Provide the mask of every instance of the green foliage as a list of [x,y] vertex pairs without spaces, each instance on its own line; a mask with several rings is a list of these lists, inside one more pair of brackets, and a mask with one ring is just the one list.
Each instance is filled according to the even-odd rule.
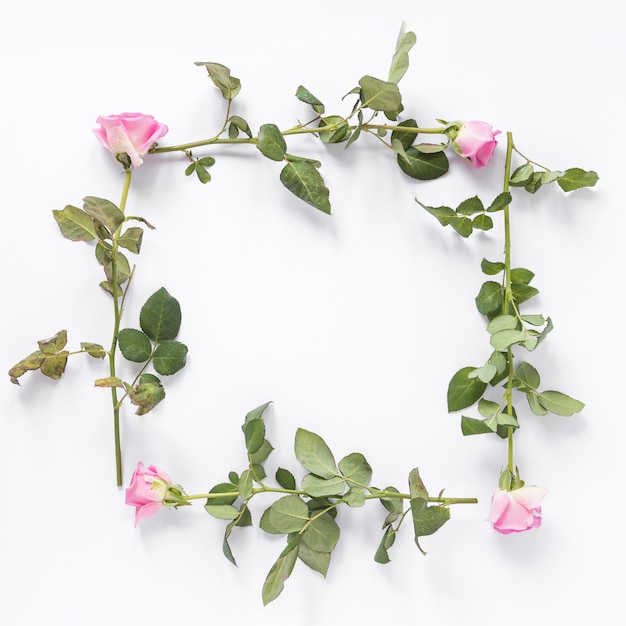
[[478,378],[469,376],[477,368],[470,366],[462,368],[456,372],[450,381],[447,393],[447,403],[449,412],[457,411],[472,405],[480,399],[488,386]]
[[399,155],[397,161],[400,168],[403,172],[412,178],[420,180],[432,180],[443,176],[449,170],[449,163],[447,157],[443,152],[439,152],[431,154],[424,153],[414,147],[410,147],[405,151],[406,157]]
[[237,96],[241,88],[241,84],[240,80],[230,75],[230,69],[218,63],[208,62],[194,62],[198,66],[204,66],[207,70],[209,77],[217,88],[220,90],[224,99],[231,101]]
[[[493,220],[488,214],[502,210],[511,203],[511,196],[507,191],[498,195],[488,207],[484,206],[482,201],[476,196],[464,200],[454,209],[446,206],[434,207],[427,206],[416,200],[418,204],[437,219],[442,226],[451,226],[460,235],[465,238],[469,237],[475,230],[487,231],[493,229]],[[444,157],[443,153],[435,153]]]
[[556,181],[563,191],[567,192],[586,187],[593,187],[599,179],[597,173],[593,171],[586,171],[580,168],[570,168],[564,172],[548,170],[540,171],[536,171],[531,163],[527,162],[514,171],[509,181],[510,185],[516,187],[524,187],[529,193],[535,193],[541,187],[546,184]]
[[159,374],[168,376],[174,374],[180,370],[185,366],[188,350],[187,346],[177,341],[167,340],[160,343],[156,348],[153,355],[153,367]]
[[330,215],[331,209],[329,198],[329,191],[324,182],[316,166],[310,161],[289,161],[280,174],[280,179],[283,185],[290,191],[299,198],[323,212]]
[[361,101],[363,106],[372,110],[393,113],[402,109],[402,100],[400,92],[396,84],[392,82],[383,81],[370,76],[364,76],[359,81],[359,85],[361,89]]
[[125,389],[132,404],[138,407],[136,413],[138,415],[144,415],[153,409],[165,396],[165,392],[158,378],[149,374],[145,374],[139,377],[138,383],[133,386],[124,383]]
[[[56,380],[60,378],[64,372],[70,352],[64,349],[67,343],[67,330],[61,330],[49,338],[37,341],[38,349],[20,360],[10,368],[8,374],[12,383],[19,385],[19,378],[28,371],[39,370],[45,376]],[[82,348],[84,352],[100,358],[102,347],[97,344],[84,344],[90,347],[90,351]]]
[[[397,530],[410,509],[405,512],[403,502],[411,497],[392,487],[381,490],[371,486],[372,468],[361,453],[356,452],[343,456],[338,464],[327,443],[317,434],[302,428],[297,429],[294,441],[294,451],[296,458],[308,473],[303,477],[299,489],[294,474],[285,468],[278,468],[275,479],[280,487],[268,487],[264,481],[265,474],[262,465],[272,448],[266,437],[264,414],[270,403],[267,402],[246,414],[242,428],[249,465],[239,474],[231,470],[228,482],[218,483],[207,494],[205,509],[212,516],[227,522],[222,551],[226,558],[237,565],[228,541],[235,526],[247,526],[251,524],[250,501],[259,493],[279,493],[279,497],[264,510],[259,521],[259,527],[268,534],[286,536],[287,544],[268,573],[261,592],[265,605],[279,596],[298,559],[315,571],[326,577],[333,552],[340,538],[340,529],[337,519],[337,507],[342,504],[351,507],[363,506],[367,499],[378,498],[388,513],[383,525],[384,537],[374,557],[381,564],[389,561],[388,551],[395,539]],[[437,506],[430,507],[428,494],[424,491],[425,505],[420,504],[413,517],[417,537],[432,533],[447,519],[445,511],[454,500],[441,500]],[[253,461],[264,449],[268,450],[256,466]]]
[[317,98],[307,89],[301,85],[297,88],[296,97],[303,102],[310,104],[313,109],[318,115],[322,115],[325,111],[325,107],[323,103]]
[[397,84],[405,74],[409,66],[409,52],[416,42],[416,37],[414,33],[409,31],[401,36],[398,41],[396,50],[393,56],[389,73],[388,82]]
[[273,124],[263,124],[260,128],[258,137],[257,148],[263,155],[272,160],[276,161],[280,161],[284,160],[287,146],[283,136],[278,127]]
[[142,363],[148,360],[152,354],[152,345],[148,336],[141,331],[128,328],[120,331],[118,335],[118,343],[123,356],[127,359],[134,362]]
[[166,289],[162,287],[150,296],[141,309],[140,314],[140,325],[142,330],[152,341],[157,342],[174,339],[178,334],[181,323],[181,310],[178,301],[170,295]]
[[91,241],[97,238],[96,228],[93,221],[85,211],[71,205],[67,205],[63,210],[53,210],[53,215],[63,235],[67,238],[73,241]]
[[185,170],[185,175],[190,176],[195,172],[197,177],[201,183],[205,184],[211,181],[211,176],[207,169],[215,164],[215,160],[212,156],[207,156],[202,158],[193,160],[187,167]]
[[342,116],[332,115],[320,119],[319,124],[320,131],[319,136],[322,141],[329,144],[343,142],[349,139],[351,134],[349,125]]

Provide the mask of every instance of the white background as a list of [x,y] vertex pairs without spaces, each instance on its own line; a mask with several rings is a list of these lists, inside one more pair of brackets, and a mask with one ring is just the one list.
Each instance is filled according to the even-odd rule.
[[[2,330],[4,370],[34,349],[36,341],[66,327],[72,349],[82,341],[110,343],[111,301],[98,286],[102,274],[88,246],[63,239],[51,213],[92,194],[119,202],[122,182],[119,165],[91,134],[96,116],[124,111],[148,112],[171,128],[161,146],[210,137],[224,118],[224,101],[195,60],[226,64],[244,85],[232,109],[255,128],[269,121],[285,129],[311,114],[293,95],[301,83],[327,104],[327,113],[346,114],[353,100],[342,98],[365,73],[385,79],[403,19],[418,34],[409,70],[400,84],[406,112],[427,127],[442,119],[481,119],[514,134],[521,152],[556,170],[576,166],[599,172],[597,188],[565,194],[554,184],[532,196],[516,189],[512,208],[513,264],[534,270],[541,295],[524,309],[552,316],[556,329],[529,359],[542,374],[542,387],[560,390],[586,402],[582,415],[534,417],[518,399],[522,428],[516,438],[516,461],[527,483],[549,486],[540,530],[501,537],[484,520],[507,450],[497,437],[462,437],[459,415],[446,412],[446,387],[453,372],[465,365],[481,365],[489,355],[488,336],[473,300],[483,280],[479,260],[502,258],[501,213],[494,230],[463,241],[414,203],[454,205],[477,193],[488,203],[502,188],[504,140],[487,168],[477,171],[451,153],[451,173],[429,184],[406,178],[387,149],[368,136],[349,148],[321,146],[311,137],[289,140],[290,152],[320,159],[334,210],[330,218],[294,198],[278,181],[280,167],[249,146],[215,148],[211,184],[185,177],[181,156],[149,157],[135,175],[127,209],[157,226],[145,236],[123,325],[136,327],[140,305],[162,285],[180,301],[184,317],[179,339],[190,347],[187,369],[166,382],[167,399],[146,417],[123,410],[123,450],[126,485],[136,461],[158,465],[191,493],[204,491],[246,465],[240,426],[246,412],[271,399],[267,434],[275,449],[267,464],[298,470],[292,447],[297,426],[320,433],[338,457],[360,450],[374,468],[373,484],[406,489],[407,472],[417,465],[430,492],[479,497],[479,505],[452,508],[452,521],[416,549],[409,524],[403,528],[385,566],[373,562],[384,512],[378,503],[339,512],[342,534],[326,580],[299,562],[278,601],[262,607],[261,584],[284,542],[253,527],[234,531],[230,542],[240,567],[234,568],[220,553],[224,525],[197,506],[163,511],[136,529],[122,489],[115,488],[109,392],[93,388],[93,379],[106,375],[105,363],[81,357],[72,358],[61,382],[32,373],[0,387],[0,613],[6,625],[201,624],[229,620],[306,625],[345,618],[351,623],[542,624],[611,620],[621,611],[625,552],[623,470],[624,443],[622,302],[624,286],[622,173],[625,55],[621,22],[609,2],[495,2],[292,3],[132,2],[82,3],[66,0],[2,8],[1,35]],[[269,501],[252,503],[256,521]]]

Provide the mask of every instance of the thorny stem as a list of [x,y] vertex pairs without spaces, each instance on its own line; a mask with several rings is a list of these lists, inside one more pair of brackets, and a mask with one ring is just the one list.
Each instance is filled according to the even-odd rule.
[[[116,369],[115,358],[123,306],[119,301],[120,296],[124,296],[119,292],[118,273],[118,239],[121,233],[122,223],[112,236],[111,265],[111,285],[114,313],[114,323],[111,347],[109,351],[109,373],[113,379],[116,375]],[[123,482],[121,455],[120,417],[120,409],[116,387],[111,387],[112,397],[114,429],[116,476],[116,482],[118,487],[122,486]],[[128,168],[125,172],[124,184],[119,209],[124,213],[132,176],[132,170]]]
[[[252,489],[252,493],[248,500],[254,496],[261,493],[280,493],[290,495],[309,496],[304,490],[264,487]],[[394,491],[377,490],[371,489],[375,492],[365,496],[365,500],[372,499],[411,499],[410,494],[396,492]],[[238,491],[218,493],[219,492],[184,495],[182,497],[185,501],[189,501],[203,499],[210,499],[228,497],[240,497]],[[477,498],[457,498],[429,497],[428,502],[447,505],[458,504],[475,504],[478,502]]]
[[[508,314],[509,306],[513,301],[511,282],[511,244],[510,221],[510,209],[508,204],[504,209],[504,234],[505,238],[504,251],[505,260],[504,279],[504,292],[503,314]],[[507,350],[509,372],[506,386],[507,412],[510,416],[513,414],[512,398],[514,373],[512,348],[510,346]],[[511,170],[512,153],[515,148],[511,131],[507,133],[507,146],[504,177],[503,191],[508,193]],[[514,473],[513,448],[513,442],[514,430],[512,426],[508,426],[508,470],[512,476]]]
[[[213,138],[171,146],[154,148],[150,153],[163,153],[180,151],[184,152],[194,148],[218,144],[258,144],[258,137],[228,138],[220,137],[222,130],[218,135]],[[446,126],[427,128],[418,128],[406,126],[364,123],[361,127],[363,130],[372,131],[382,130],[416,134],[444,134],[447,128]],[[282,136],[287,136],[303,134],[310,134],[333,131],[340,127],[345,127],[346,121],[345,119],[333,124],[322,127],[310,127],[298,126],[281,132]],[[352,125],[347,127],[348,130],[353,131],[359,127]]]

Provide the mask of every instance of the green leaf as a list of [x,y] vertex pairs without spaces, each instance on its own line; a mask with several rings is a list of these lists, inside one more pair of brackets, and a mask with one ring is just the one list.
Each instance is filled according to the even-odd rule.
[[199,181],[203,184],[210,182],[211,176],[207,168],[199,163],[196,163],[195,171]]
[[471,367],[465,367],[456,372],[449,383],[447,394],[448,411],[453,412],[470,406],[480,399],[486,390],[487,384],[477,378],[470,378],[468,374],[478,368]]
[[331,206],[329,200],[329,191],[316,167],[309,162],[305,161],[296,161],[287,163],[280,173],[280,179],[283,185],[297,197],[325,213],[331,214]]
[[526,333],[523,331],[512,329],[508,329],[506,330],[502,330],[495,333],[491,336],[490,341],[491,346],[496,350],[501,352],[504,351],[514,344],[523,342],[526,338]]
[[487,209],[486,208],[487,212],[496,212],[502,210],[512,202],[512,195],[508,192],[503,192],[498,195]]
[[420,143],[413,145],[419,152],[424,153],[430,154],[434,153],[441,152],[447,148],[447,144],[437,143],[439,144],[427,143]]
[[512,282],[516,283],[520,283],[528,285],[531,282],[535,275],[532,271],[525,268],[513,268],[511,271],[511,278]]
[[[117,253],[117,265],[116,263],[117,276],[116,276],[118,285],[124,284],[130,277],[131,273],[129,261],[119,250]],[[114,279],[113,274],[113,265],[111,255],[106,251],[103,258],[104,261],[103,268],[109,284],[112,284]],[[104,248],[99,243],[95,250],[101,250]],[[121,291],[118,289],[118,295],[121,295]]]
[[270,570],[263,585],[262,594],[263,604],[266,605],[277,598],[284,589],[284,583],[291,573],[296,562],[299,550],[300,535],[296,535],[289,540],[286,547]]
[[535,193],[543,184],[543,174],[540,172],[534,172],[529,182],[525,185],[525,189],[530,193]]
[[397,86],[395,83],[383,81],[370,76],[364,76],[358,81],[361,88],[361,101],[363,106],[376,111],[396,112],[402,109],[402,102],[401,95]]
[[204,66],[207,70],[209,76],[217,88],[221,91],[224,98],[228,100],[235,99],[241,88],[241,84],[239,79],[231,76],[229,68],[217,63],[207,62],[194,62],[198,66]]
[[505,413],[499,413],[497,416],[497,424],[504,426],[511,426],[518,429],[519,425],[517,419],[513,416]]
[[322,478],[334,478],[337,474],[337,469],[334,457],[324,440],[319,435],[298,427],[295,437],[295,445],[294,443],[295,456],[302,466],[310,472]]
[[409,488],[411,509],[414,526],[415,542],[419,549],[424,553],[419,544],[419,537],[432,534],[438,530],[450,517],[450,512],[448,508],[443,506],[428,506],[428,493],[419,475],[418,469],[416,468],[409,473]]
[[502,288],[500,284],[494,281],[487,281],[482,284],[478,294],[475,300],[477,308],[481,314],[487,315],[501,309],[503,297],[502,292]]
[[281,533],[287,533],[298,532],[304,528],[309,522],[309,510],[305,502],[298,495],[288,495],[280,498],[269,507],[269,519],[271,526]]
[[509,182],[511,186],[522,187],[526,186],[531,180],[534,171],[533,167],[530,163],[526,163],[515,170],[512,175]]
[[262,154],[268,158],[275,161],[280,161],[284,160],[287,146],[284,138],[278,127],[273,124],[263,124],[259,131],[257,147]]
[[67,205],[63,210],[53,210],[53,215],[60,229],[63,236],[73,241],[91,241],[97,238],[96,228],[92,219],[82,210],[71,205]]
[[[348,123],[340,116],[335,115],[322,118],[319,122],[319,136],[322,141],[329,144],[345,141],[350,137],[350,129]],[[330,128],[327,130],[322,130],[328,127]]]
[[[252,132],[246,120],[241,117],[236,115],[232,115],[229,119],[230,124],[229,129],[229,136],[232,138],[236,138],[240,131],[247,135],[248,137],[252,138]],[[214,165],[214,160],[213,162],[208,165]]]
[[498,403],[481,398],[478,402],[478,406],[477,407],[480,414],[484,417],[490,417],[498,413],[501,407]]
[[228,504],[233,504],[238,496],[238,486],[233,483],[219,483],[210,489],[209,494],[228,494],[226,495],[208,498],[205,506],[212,506]]
[[519,282],[513,282],[511,286],[512,293],[516,303],[519,304],[523,302],[527,301],[539,294],[539,290],[529,285]]
[[44,360],[40,367],[41,373],[50,378],[55,379],[59,379],[64,372],[69,354],[66,350],[58,353],[45,355]]
[[273,402],[269,401],[265,403],[248,412],[245,417],[244,424],[242,427],[242,430],[246,424],[253,420],[262,419],[263,413],[269,406]]
[[219,519],[228,520],[234,520],[239,516],[239,512],[237,508],[232,505],[228,504],[210,504],[207,502],[204,507],[207,513]]
[[340,536],[340,531],[339,527],[333,518],[327,514],[314,518],[302,535],[302,541],[313,550],[319,552],[331,552],[335,548]]
[[497,369],[495,365],[488,363],[483,366],[472,371],[468,373],[468,378],[477,378],[483,382],[488,383],[495,377],[497,373]]
[[99,344],[88,342],[81,342],[80,345],[82,350],[87,353],[94,358],[104,358],[107,354],[104,348]]
[[132,388],[129,384],[126,388],[129,398],[132,404],[138,407],[136,414],[143,415],[152,410],[158,403],[164,399],[166,393],[158,379],[155,381],[150,380],[146,382],[143,375],[138,385]]
[[322,478],[314,474],[309,473],[304,476],[301,483],[301,488],[309,495],[313,497],[325,497],[339,495],[345,490],[345,482],[342,476],[334,476],[330,478]]
[[430,207],[423,205],[418,201],[416,200],[423,208],[437,219],[440,223],[444,227],[452,223],[457,217],[456,212],[452,208],[444,206],[434,207]]
[[450,223],[453,229],[460,235],[465,238],[470,236],[473,230],[472,221],[468,217],[462,216],[464,217],[455,217]]
[[412,146],[406,149],[406,154],[408,161],[402,157],[398,157],[398,164],[402,171],[409,176],[415,179],[422,180],[430,180],[435,179],[447,173],[449,166],[449,162],[444,152],[430,153],[423,153]]
[[534,392],[528,392],[526,395],[529,405],[532,411],[535,415],[542,416],[546,415],[548,412],[548,410],[540,404],[537,393],[533,391]]
[[94,382],[94,386],[101,388],[123,388],[124,384],[120,378],[114,377],[105,377],[107,378],[96,379]]
[[496,275],[501,272],[504,271],[505,267],[504,263],[500,262],[492,262],[487,260],[483,258],[481,262],[481,269],[484,274],[489,275]]
[[177,372],[185,366],[188,350],[187,346],[178,341],[170,340],[166,340],[159,344],[154,352],[153,359],[153,365],[155,370],[162,375],[172,375]]
[[493,229],[493,220],[488,215],[482,214],[475,217],[472,221],[472,226],[477,229],[485,231]]
[[447,522],[450,518],[450,512],[449,508],[440,505],[432,506],[425,506],[426,501],[419,499],[411,499],[411,505],[416,543],[419,549],[424,553],[417,540],[420,537],[433,534]]
[[537,339],[537,344],[540,344],[553,329],[553,325],[552,321],[550,317],[549,316],[546,320],[546,325],[544,329],[542,331]]
[[322,115],[325,110],[323,103],[318,99],[307,89],[303,85],[298,86],[295,96],[301,101],[311,105],[313,109],[317,114]]
[[152,341],[158,342],[174,339],[177,335],[179,331],[181,323],[181,310],[178,301],[168,293],[166,289],[162,287],[149,297],[141,309],[140,314],[140,324],[141,328]]
[[114,233],[117,229],[124,221],[124,215],[116,205],[106,199],[90,196],[83,198],[83,208],[85,212],[95,220],[104,226],[110,233]]
[[279,467],[276,471],[275,477],[277,482],[282,488],[292,490],[296,490],[296,481],[294,476],[289,470]]
[[542,326],[547,320],[540,314],[531,314],[529,315],[522,315],[521,318],[526,323],[536,326]]
[[416,37],[414,33],[409,31],[399,38],[395,52],[391,62],[390,70],[388,80],[391,83],[398,83],[405,74],[409,65],[409,57],[408,53],[415,44],[416,42]]
[[243,500],[248,500],[252,494],[253,486],[253,482],[252,475],[250,470],[244,470],[241,475],[238,485],[238,489],[240,496]]
[[351,453],[340,460],[338,466],[339,470],[345,479],[351,484],[363,487],[368,485],[372,475],[372,468],[361,453]]
[[514,329],[518,326],[518,322],[516,317],[506,314],[508,315],[500,315],[492,319],[487,326],[487,331],[489,334],[493,334],[496,332],[507,329]]
[[482,202],[478,196],[474,196],[465,200],[460,203],[456,209],[456,212],[461,215],[470,216],[484,211],[484,207]]
[[33,371],[39,369],[45,358],[44,354],[41,350],[37,350],[14,365],[8,372],[11,382],[19,385],[18,378],[28,371]]
[[130,361],[140,363],[146,362],[152,354],[152,345],[147,335],[137,329],[122,329],[118,335],[118,343],[123,356]]
[[130,227],[125,230],[118,239],[118,244],[122,247],[136,254],[139,254],[141,247],[143,233],[143,229],[139,227]]
[[593,171],[588,171],[578,168],[572,168],[565,171],[557,180],[559,186],[566,192],[585,187],[593,187],[599,179],[597,173]]
[[265,462],[273,450],[273,447],[269,441],[265,439],[258,450],[253,453],[249,453],[249,460],[251,464],[255,465],[259,465]]
[[536,390],[540,385],[540,376],[537,370],[533,366],[526,362],[522,362],[516,369],[515,374],[520,381],[527,387],[532,390]]
[[55,335],[47,339],[37,341],[40,350],[45,354],[56,354],[66,346],[67,342],[67,330],[60,330]]
[[[396,140],[400,142],[405,152],[413,144],[417,137],[417,133],[413,132],[405,132],[398,130],[394,130],[391,135],[392,144]],[[396,126],[400,127],[413,128],[418,128],[417,122],[413,119],[408,119],[401,122]]]
[[260,449],[265,439],[265,425],[262,419],[256,419],[250,421],[245,424],[244,429],[245,442],[246,448],[249,454],[254,454]]
[[482,434],[493,433],[493,431],[484,421],[473,418],[462,416],[461,421],[461,428],[463,436],[469,436],[473,435]]
[[550,412],[562,416],[570,416],[583,410],[585,404],[567,395],[557,391],[545,391],[538,394],[538,400],[541,406],[542,406]]
[[390,559],[388,553],[389,548],[394,544],[396,536],[396,531],[391,526],[387,526],[374,557],[375,562],[382,564],[390,563]]
[[298,558],[309,567],[323,575],[325,578],[330,564],[330,558],[331,556],[329,552],[321,552],[313,550],[303,541],[300,544],[298,551]]
[[[391,497],[385,498],[380,498],[381,503],[390,514],[385,521],[384,526],[393,522],[403,513],[403,500],[400,498],[395,498]],[[384,491],[394,493],[399,493],[398,489],[392,486],[388,486]]]

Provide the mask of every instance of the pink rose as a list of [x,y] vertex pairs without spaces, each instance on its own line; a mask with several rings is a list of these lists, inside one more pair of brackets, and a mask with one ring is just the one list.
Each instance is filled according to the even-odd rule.
[[508,491],[500,489],[496,491],[492,499],[491,511],[487,521],[492,522],[495,530],[503,534],[509,534],[513,532],[520,532],[541,526],[541,508],[540,503],[548,492],[548,488],[537,486],[529,486]]
[[168,131],[168,127],[156,121],[153,116],[136,113],[123,113],[118,115],[102,116],[97,117],[96,123],[100,124],[100,128],[93,129],[94,134],[103,145],[115,154],[127,154],[134,168],[141,166],[142,158],[157,140],[165,135]]
[[125,500],[126,504],[136,507],[135,516],[135,526],[144,519],[156,513],[163,504],[169,488],[171,484],[171,479],[165,472],[151,465],[146,468],[140,461],[133,475],[129,486],[126,490],[126,496]]
[[475,167],[480,168],[485,166],[492,156],[497,142],[495,138],[501,131],[493,129],[491,125],[485,122],[479,121],[469,121],[462,124],[457,134],[452,143],[453,149],[461,156],[470,160]]

